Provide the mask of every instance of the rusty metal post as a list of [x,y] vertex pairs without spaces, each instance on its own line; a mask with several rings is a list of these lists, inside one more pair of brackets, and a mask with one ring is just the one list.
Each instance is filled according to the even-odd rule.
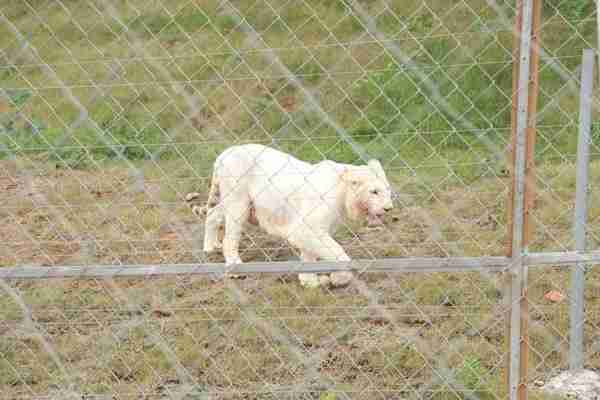
[[[506,218],[507,222],[506,243],[506,256],[510,258],[512,254],[513,216],[513,207],[515,187],[514,173],[515,157],[517,111],[519,72],[520,46],[522,26],[522,20],[523,4],[521,0],[517,0],[516,5],[516,13],[514,19],[513,33],[512,56],[513,61],[512,80],[511,131],[511,142],[507,156],[506,168],[510,177],[510,185],[506,203]],[[505,338],[507,339],[506,346],[506,356],[505,374],[504,379],[506,388],[510,387],[510,339],[511,326],[510,321],[512,305],[511,304],[512,292],[511,273],[505,275],[504,283],[505,289],[505,319],[506,323]],[[506,392],[510,394],[510,389]]]
[[510,303],[507,309],[507,333],[510,338],[506,382],[510,399],[527,400],[528,336],[529,306],[527,296],[527,267],[520,260],[526,254],[533,232],[533,225],[530,215],[535,203],[534,147],[535,143],[537,106],[539,83],[539,33],[541,18],[541,0],[518,1],[514,29],[513,55],[515,61],[513,69],[513,87],[511,123],[512,127],[511,150],[509,157],[509,169],[511,173],[511,188],[508,200],[508,211],[507,254],[514,262],[507,284],[507,299]]

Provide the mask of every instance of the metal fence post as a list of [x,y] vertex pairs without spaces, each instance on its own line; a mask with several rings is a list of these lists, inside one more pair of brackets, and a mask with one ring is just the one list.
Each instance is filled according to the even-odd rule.
[[[587,202],[589,155],[591,120],[594,59],[595,55],[594,51],[590,49],[583,50],[581,81],[580,98],[579,132],[577,154],[576,193],[576,201],[574,219],[575,250],[579,252],[585,251],[586,234]],[[583,369],[583,332],[584,310],[584,266],[581,262],[573,265],[571,283],[570,310],[570,339],[569,366],[571,370]]]
[[[535,151],[537,108],[539,89],[539,72],[540,52],[539,48],[542,11],[542,0],[533,0],[532,7],[533,11],[531,37],[532,35],[531,49],[529,91],[528,100],[528,112],[526,134],[526,152],[524,200],[523,243],[523,254],[528,253],[528,248],[533,232],[533,221],[531,217],[531,212],[535,205]],[[527,400],[528,392],[529,330],[529,305],[527,275],[528,271],[528,265],[523,265],[524,270],[520,303],[520,317],[521,321],[520,328],[521,333],[520,346],[520,385],[518,391],[518,399]]]
[[535,177],[533,173],[539,58],[538,36],[541,17],[541,2],[537,0],[525,0],[518,3],[515,25],[515,31],[519,39],[515,41],[519,49],[514,51],[516,63],[513,73],[512,156],[510,161],[513,180],[509,200],[511,213],[508,234],[510,247],[507,252],[512,259],[512,265],[510,273],[510,289],[508,293],[510,300],[510,316],[507,329],[509,334],[508,391],[509,399],[527,399],[528,339],[527,265],[523,264],[523,256],[527,254],[527,248],[531,234],[530,212],[534,203],[534,189]]
[[[516,127],[519,75],[520,41],[522,29],[522,19],[523,5],[521,0],[517,0],[516,7],[516,13],[514,17],[512,51],[513,63],[512,78],[511,123],[511,141],[510,150],[507,159],[507,168],[512,178],[506,203],[507,233],[506,231],[506,257],[512,258],[512,247],[514,207],[514,193],[515,189],[514,182],[515,151],[516,143]],[[511,344],[509,339],[511,335],[511,311],[513,307],[511,302],[512,296],[512,278],[510,273],[506,275],[504,282],[505,299],[504,304],[506,308],[506,327],[505,336],[507,339],[507,351],[509,355],[506,359],[505,372],[505,385],[510,395],[510,380],[511,362],[510,358]]]

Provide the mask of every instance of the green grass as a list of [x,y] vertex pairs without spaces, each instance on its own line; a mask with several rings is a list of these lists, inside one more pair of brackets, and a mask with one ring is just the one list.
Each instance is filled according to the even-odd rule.
[[184,14],[181,14],[171,17],[160,14],[143,15],[134,19],[127,24],[133,30],[146,34],[151,34],[180,35],[186,33],[192,33],[197,30],[202,28],[208,24],[209,18],[206,14],[200,11],[196,11]]
[[544,4],[547,11],[550,12],[558,13],[564,17],[569,19],[574,20],[580,19],[590,14],[590,12],[593,12],[594,6],[594,2],[589,0],[580,0],[560,1],[552,0]]
[[[120,280],[115,284],[126,297],[122,299],[108,282],[80,281],[31,283],[18,287],[36,322],[70,372],[76,389],[86,393],[131,394],[142,388],[150,393],[169,383],[175,389],[183,384],[176,368],[184,367],[198,390],[263,391],[265,381],[275,385],[283,385],[310,371],[311,367],[298,361],[294,346],[312,356],[321,378],[302,387],[323,397],[364,390],[376,390],[401,393],[422,387],[424,396],[441,399],[469,397],[467,393],[483,398],[494,398],[504,392],[499,367],[503,364],[504,326],[498,306],[501,299],[495,297],[489,304],[461,298],[454,304],[440,304],[422,297],[412,301],[394,296],[408,292],[423,280],[422,275],[385,276],[373,273],[364,282],[386,299],[383,305],[391,312],[392,320],[379,316],[368,300],[352,289],[329,292],[325,290],[301,290],[296,283],[269,277],[251,277],[235,285],[249,300],[242,306],[234,292],[221,283],[199,278]],[[35,337],[22,337],[19,328],[20,316],[7,313],[14,303],[5,297],[0,299],[2,318],[7,330],[1,339],[0,382],[9,394],[18,394],[30,387],[42,393],[67,383]],[[560,341],[553,329],[563,331],[568,323],[567,304],[552,305],[541,300],[541,294],[556,283],[556,277],[537,269],[531,275],[532,323],[530,341],[532,348],[530,377],[563,364]],[[439,285],[473,288],[480,274],[433,274]],[[453,375],[454,383],[437,375],[445,368]],[[598,324],[598,315],[590,314],[589,324]],[[284,334],[285,340],[272,332],[273,327]],[[591,298],[589,306],[597,307],[597,302]],[[168,345],[170,352],[163,351],[162,345]],[[589,277],[597,283],[598,275]],[[541,323],[552,329],[543,329]]]
[[[441,106],[432,107],[428,90],[410,70],[401,70],[385,53],[369,59],[370,72],[357,81],[335,77],[328,82],[325,72],[332,68],[345,50],[335,47],[323,52],[316,50],[310,54],[303,50],[281,53],[282,60],[307,86],[322,93],[322,104],[373,157],[393,159],[413,166],[434,148],[432,163],[469,163],[486,161],[488,151],[474,135],[453,131],[465,128]],[[85,106],[96,123],[93,127],[79,127],[68,133],[57,119],[57,115],[68,121],[76,118],[77,112],[58,100],[53,113],[28,91],[12,91],[13,108],[21,110],[28,122],[24,124],[22,115],[2,122],[4,128],[1,142],[13,153],[45,153],[53,160],[63,160],[68,166],[85,167],[98,161],[123,159],[136,160],[169,159],[173,157],[189,157],[196,147],[213,146],[206,143],[174,147],[168,143],[173,140],[188,143],[205,137],[202,127],[190,129],[187,123],[182,128],[175,108],[169,108],[153,123],[148,120],[147,109],[161,109],[161,92],[143,88],[142,97],[125,88],[115,88],[113,97]],[[292,97],[293,134],[313,140],[307,145],[299,146],[285,139],[278,141],[283,148],[309,160],[318,160],[324,155],[345,162],[356,162],[357,158],[349,146],[339,142],[334,131],[323,127],[319,116],[310,111],[301,94],[274,80],[263,82],[270,94],[253,94],[254,81],[248,80],[231,87],[201,85],[197,89],[206,94],[210,102],[206,108],[212,126],[219,130],[224,140],[270,142],[271,136],[277,137],[282,129],[289,129],[290,120],[277,105]],[[411,52],[451,107],[474,127],[481,129],[504,128],[509,125],[509,108],[497,106],[506,103],[510,88],[511,70],[509,65],[484,64],[449,69],[444,72],[429,69],[437,63],[460,63],[470,59],[456,48],[465,44],[449,38],[423,39],[421,47],[410,39],[399,41],[404,51]],[[172,7],[167,13],[158,9],[132,15],[125,23],[131,30],[144,34],[162,35],[175,36],[185,44],[184,35],[223,25],[228,31],[236,26],[236,16],[219,14],[211,1],[201,7],[192,6]],[[342,30],[346,20],[352,20],[346,4],[338,3],[330,7],[314,4],[301,7],[286,6],[277,13],[310,44],[314,35],[326,35],[318,30],[303,31],[303,23],[316,11],[327,24]],[[393,9],[397,16],[385,12],[377,22],[381,30],[393,29],[395,19],[406,16],[409,30],[415,35],[436,30],[439,23],[430,11],[408,5]],[[205,68],[207,62],[196,63],[193,57],[177,62],[186,75],[199,79],[215,78],[214,67],[236,61],[228,57],[209,56],[211,68]],[[472,42],[473,50],[486,49],[479,55],[482,61],[505,58],[504,47],[510,44],[510,37],[500,34]],[[255,27],[264,26],[263,37],[274,47],[287,46],[287,39],[268,29],[272,21],[257,12],[259,6],[239,9]],[[568,113],[576,111],[576,95],[560,100],[554,113],[551,107],[540,122],[546,125],[563,124]],[[554,146],[567,152],[573,152],[573,130],[540,139],[540,147]],[[561,87],[560,80],[547,68],[542,68],[542,87],[549,93]],[[480,173],[456,165],[452,173],[466,181],[481,178]],[[560,2],[561,12],[569,16],[572,9],[585,11],[587,2]],[[370,54],[369,45],[351,49],[349,64]],[[456,10],[451,12],[465,27],[473,16]],[[130,76],[139,75],[146,66],[138,62],[127,69]],[[506,142],[507,131],[500,135],[492,135],[492,141],[501,149]],[[254,68],[264,67],[258,56],[248,55],[247,62]],[[114,110],[124,106],[127,112],[117,121],[111,120]],[[487,22],[494,14],[481,9],[481,22]],[[416,139],[402,140],[412,132],[428,133]],[[18,82],[8,69],[5,73],[8,85]],[[170,93],[177,106],[181,110],[181,97]],[[240,94],[245,100],[247,108],[237,106]],[[553,99],[542,95],[540,108]],[[559,39],[552,36],[548,46],[559,45]],[[435,3],[430,6],[437,14],[444,11]],[[211,41],[220,40],[213,33],[207,32]],[[151,75],[141,74],[140,81],[151,79]],[[357,26],[346,32],[359,32],[363,29]],[[347,95],[348,99],[340,105],[336,101]],[[34,83],[39,72],[32,71]],[[332,139],[316,139],[326,134]],[[227,114],[232,119],[220,119]],[[494,165],[492,171],[502,168]]]

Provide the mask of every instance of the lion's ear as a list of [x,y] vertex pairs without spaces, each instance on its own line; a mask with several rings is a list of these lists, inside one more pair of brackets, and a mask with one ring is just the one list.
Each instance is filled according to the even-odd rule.
[[381,168],[381,164],[379,160],[375,159],[371,159],[368,163],[369,166],[376,168]]
[[369,161],[367,165],[376,172],[376,174],[380,175],[385,176],[385,174],[382,166],[379,160],[375,159],[373,159]]

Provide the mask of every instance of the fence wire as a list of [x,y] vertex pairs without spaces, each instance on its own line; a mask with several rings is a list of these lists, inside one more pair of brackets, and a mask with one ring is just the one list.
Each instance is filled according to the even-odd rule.
[[[204,220],[193,214],[185,196],[196,191],[195,205],[205,205],[216,157],[231,146],[252,143],[267,145],[311,163],[327,160],[356,165],[379,159],[393,191],[394,209],[386,214],[384,225],[373,229],[360,221],[343,221],[333,236],[351,258],[372,261],[393,257],[481,257],[505,255],[506,200],[511,183],[505,159],[511,132],[514,2],[489,0],[433,1],[351,1],[83,0],[24,0],[0,5],[0,267],[124,266],[223,263],[223,254],[203,252]],[[296,274],[251,275],[239,280],[187,275],[117,279],[10,280],[0,282],[0,399],[90,398],[263,399],[464,399],[505,397],[507,299],[497,272],[370,273],[366,268],[346,288],[303,288]],[[581,50],[596,47],[596,11],[592,1],[544,1],[542,25],[539,103],[537,116],[535,233],[528,249],[533,252],[572,251]],[[532,268],[529,274],[530,332],[530,388],[537,397],[539,386],[569,365],[568,268]],[[244,262],[290,261],[303,257],[288,241],[251,226],[243,232],[239,255]],[[599,270],[589,267],[585,276],[584,366],[599,369]],[[586,249],[597,249],[597,142],[594,122],[590,154]]]

